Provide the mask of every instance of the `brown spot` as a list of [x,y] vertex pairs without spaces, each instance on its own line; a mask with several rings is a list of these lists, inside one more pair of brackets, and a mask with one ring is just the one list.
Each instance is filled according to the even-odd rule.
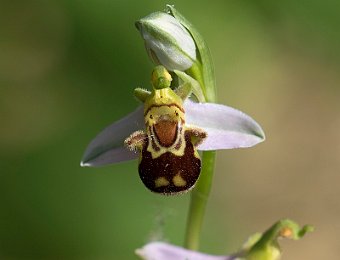
[[[180,138],[177,143],[175,147],[175,150],[179,150],[181,148],[182,144],[182,139]],[[181,131],[182,133],[182,130]]]
[[169,147],[175,142],[177,135],[177,131],[178,127],[177,122],[172,121],[168,120],[162,120],[160,121],[154,125],[154,131],[160,144],[165,147]]
[[151,143],[153,149],[155,149],[153,150],[157,152],[161,150],[160,149],[155,142],[154,138],[152,138]]

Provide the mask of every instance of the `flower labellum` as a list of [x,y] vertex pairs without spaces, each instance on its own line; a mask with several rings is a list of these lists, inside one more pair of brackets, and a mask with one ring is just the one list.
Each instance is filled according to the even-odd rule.
[[139,130],[134,132],[125,140],[125,144],[130,150],[139,152],[140,157],[138,170],[140,177],[146,187],[150,190],[154,192],[166,195],[171,195],[185,192],[193,188],[200,174],[201,168],[201,162],[200,157],[197,151],[197,147],[206,137],[206,132],[200,128],[186,125],[183,102],[191,92],[191,89],[185,88],[186,91],[179,86],[175,91],[170,88],[172,77],[163,66],[157,66],[152,73],[152,79],[153,89],[151,93],[141,89],[136,89],[135,94],[144,104],[144,112],[145,130]]
[[196,48],[194,40],[184,26],[172,16],[164,12],[155,12],[136,22],[136,27],[140,32],[145,42],[145,46],[150,57],[157,65],[160,64],[164,66],[170,71],[177,70],[184,71],[190,68],[196,60]]

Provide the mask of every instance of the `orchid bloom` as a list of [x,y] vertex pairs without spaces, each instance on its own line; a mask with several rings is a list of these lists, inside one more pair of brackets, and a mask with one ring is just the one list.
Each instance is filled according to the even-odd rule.
[[[196,103],[187,98],[192,92],[196,93],[197,89],[193,91],[194,79],[182,78],[183,84],[171,89],[172,76],[162,65],[154,67],[151,81],[154,89],[150,92],[139,88],[135,89],[135,95],[144,105],[144,109],[139,109],[121,120],[108,127],[92,141],[86,151],[82,162],[82,166],[96,166],[133,159],[138,151],[139,157],[138,169],[140,178],[148,190],[165,195],[174,195],[187,192],[194,187],[199,178],[201,170],[201,159],[198,150],[208,151],[252,146],[264,140],[264,134],[260,126],[250,117],[239,111],[225,106],[212,103]],[[128,149],[124,150],[123,143]]]
[[[197,103],[187,99],[184,104],[186,119],[186,124],[201,128],[206,131],[207,137],[202,144],[198,145],[198,150],[205,151],[251,147],[265,140],[265,136],[263,131],[258,123],[249,116],[238,110],[224,105],[211,103]],[[108,126],[93,139],[88,146],[84,154],[81,162],[81,166],[86,166],[95,167],[132,160],[138,157],[137,153],[124,147],[124,141],[132,132],[145,128],[144,123],[143,106],[139,106],[134,112],[130,113],[121,119]]]

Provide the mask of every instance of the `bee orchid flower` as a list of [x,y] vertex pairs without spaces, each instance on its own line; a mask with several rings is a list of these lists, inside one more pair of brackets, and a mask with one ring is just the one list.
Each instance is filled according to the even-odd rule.
[[[186,124],[204,129],[207,134],[206,139],[198,146],[198,150],[205,151],[251,147],[263,141],[265,137],[263,130],[257,122],[249,116],[238,110],[224,105],[212,103],[197,103],[187,99],[184,103],[184,107],[186,118]],[[140,106],[134,111],[107,127],[92,140],[86,149],[81,162],[81,166],[97,167],[136,159],[139,154],[124,147],[124,141],[133,132],[145,128],[143,110],[143,106]]]
[[[154,68],[151,78],[153,88],[151,92],[139,88],[135,89],[135,95],[144,105],[144,109],[140,108],[126,117],[108,127],[92,141],[86,151],[81,164],[85,166],[97,166],[134,159],[138,152],[139,157],[138,170],[141,180],[148,189],[154,192],[165,195],[173,195],[187,192],[194,187],[199,178],[202,166],[201,160],[198,150],[208,151],[252,146],[264,140],[264,134],[260,126],[250,117],[239,111],[225,106],[212,103],[196,103],[187,98],[192,93],[196,93],[193,89],[194,79],[188,80],[182,77],[183,84],[175,88],[171,88],[172,75],[161,65]],[[123,148],[124,144],[128,149]]]

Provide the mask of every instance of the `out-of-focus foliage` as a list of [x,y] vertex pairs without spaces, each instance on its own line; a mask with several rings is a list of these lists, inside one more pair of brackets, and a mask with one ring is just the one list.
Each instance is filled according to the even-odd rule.
[[[1,0],[0,8],[0,259],[136,259],[132,252],[152,238],[164,238],[176,244],[183,242],[188,196],[172,197],[161,197],[147,191],[139,180],[136,162],[95,169],[80,168],[79,161],[87,144],[100,129],[137,107],[137,101],[132,98],[133,89],[139,86],[148,87],[152,65],[148,58],[138,31],[134,27],[134,21],[154,11],[163,9],[168,2],[116,1],[55,1],[17,1]],[[340,226],[339,186],[340,122],[339,86],[340,82],[340,3],[334,0],[318,1],[221,1],[172,1],[176,6],[202,33],[209,44],[215,63],[220,103],[237,107],[255,117],[264,128],[268,138],[265,143],[252,149],[220,152],[202,240],[202,250],[213,254],[225,254],[235,251],[246,237],[282,217],[289,217],[301,223],[312,223],[317,231],[298,243],[283,243],[284,259],[337,259],[340,253],[336,228]]]

